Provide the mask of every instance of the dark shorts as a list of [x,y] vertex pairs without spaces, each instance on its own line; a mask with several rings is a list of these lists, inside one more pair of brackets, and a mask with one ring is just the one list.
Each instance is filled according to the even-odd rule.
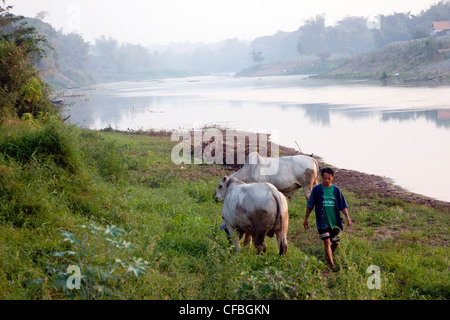
[[338,242],[341,240],[337,237],[340,231],[340,229],[338,228],[327,228],[325,229],[319,229],[318,231],[321,239],[324,240],[331,239],[331,242]]

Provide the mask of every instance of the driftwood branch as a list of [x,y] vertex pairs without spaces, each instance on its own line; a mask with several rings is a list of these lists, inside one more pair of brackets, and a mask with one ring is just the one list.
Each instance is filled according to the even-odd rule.
[[305,154],[303,153],[298,143],[297,142],[296,140],[295,142],[298,148],[301,155],[306,155],[312,157],[314,157],[314,153],[310,154],[311,155]]
[[296,140],[295,142],[299,150],[300,154],[303,154],[303,152],[302,152],[300,147],[298,143],[297,142]]

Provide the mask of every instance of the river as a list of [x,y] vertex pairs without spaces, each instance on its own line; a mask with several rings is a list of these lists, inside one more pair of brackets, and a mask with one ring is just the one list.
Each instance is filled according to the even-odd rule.
[[213,125],[246,130],[277,133],[275,143],[296,148],[298,143],[304,153],[314,153],[335,166],[388,177],[396,184],[411,191],[445,201],[450,201],[450,190],[447,185],[450,181],[450,86],[440,85],[384,85],[380,82],[362,81],[344,81],[313,79],[302,76],[291,76],[248,78],[238,78],[230,76],[206,76],[200,77],[154,80],[150,81],[109,83],[65,93],[73,96],[65,102],[73,103],[65,109],[64,113],[71,116],[69,122],[92,129],[101,129],[109,126],[121,130],[176,129],[190,129]]

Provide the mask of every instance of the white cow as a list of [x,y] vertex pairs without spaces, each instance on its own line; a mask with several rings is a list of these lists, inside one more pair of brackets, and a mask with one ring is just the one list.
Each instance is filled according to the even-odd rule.
[[259,252],[266,250],[265,236],[273,237],[274,233],[276,234],[280,255],[287,253],[287,237],[289,219],[288,212],[288,207],[286,199],[274,186],[268,183],[255,183],[247,184],[235,178],[223,177],[219,183],[216,196],[219,200],[223,200],[223,205],[222,214],[224,222],[221,228],[224,228],[229,236],[237,231],[235,238],[235,247],[237,251],[240,246],[239,242],[243,234],[246,234],[246,245],[252,239],[255,246]]
[[260,156],[257,152],[251,152],[248,156],[243,167],[231,176],[247,183],[258,182],[268,182],[272,184],[282,193],[290,199],[301,186],[307,199],[308,199],[314,186],[318,184],[319,166],[317,160],[310,156],[301,155],[289,156],[277,158],[269,158]]

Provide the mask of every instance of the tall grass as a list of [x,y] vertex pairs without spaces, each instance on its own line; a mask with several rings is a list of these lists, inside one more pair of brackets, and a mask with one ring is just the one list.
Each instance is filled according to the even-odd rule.
[[[289,202],[290,224],[288,239],[288,254],[280,259],[275,239],[268,239],[268,253],[259,256],[251,246],[235,252],[220,229],[222,204],[214,200],[216,184],[224,174],[230,174],[230,169],[223,166],[176,166],[171,162],[170,153],[174,144],[165,137],[81,130],[54,120],[40,121],[11,122],[0,126],[0,298],[9,299],[448,299],[449,293],[447,244],[448,212],[427,207],[410,205],[394,199],[359,198],[346,191],[351,215],[357,222],[342,234],[341,244],[335,254],[336,272],[331,272],[324,259],[323,245],[314,231],[305,231],[302,226],[306,203],[303,197],[297,195]],[[84,277],[79,290],[66,288],[67,268],[70,264],[79,266]],[[367,287],[367,267],[378,265],[381,271],[381,288],[372,290]],[[123,231],[118,239],[105,232],[115,228]]]

